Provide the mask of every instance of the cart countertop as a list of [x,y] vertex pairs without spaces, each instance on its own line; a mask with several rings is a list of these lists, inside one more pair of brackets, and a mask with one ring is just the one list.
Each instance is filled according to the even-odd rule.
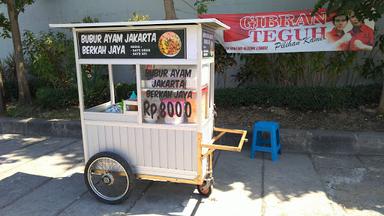
[[92,28],[113,27],[124,27],[145,26],[168,25],[184,25],[197,24],[201,24],[220,30],[225,30],[230,29],[230,27],[216,19],[212,18],[206,18],[202,19],[188,19],[166,20],[160,20],[129,22],[111,22],[89,23],[79,23],[57,24],[49,24],[49,27],[54,28]]

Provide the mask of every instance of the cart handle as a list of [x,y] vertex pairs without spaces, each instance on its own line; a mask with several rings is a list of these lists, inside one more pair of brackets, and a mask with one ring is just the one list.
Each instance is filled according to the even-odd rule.
[[[217,136],[213,137],[207,144],[202,144],[202,148],[203,147],[215,150],[223,150],[228,151],[241,152],[244,142],[245,142],[249,141],[246,138],[247,131],[243,130],[232,129],[218,128],[215,127],[213,131],[220,132]],[[237,147],[233,146],[224,145],[214,144],[214,142],[221,138],[226,133],[238,134],[242,135],[238,145]]]

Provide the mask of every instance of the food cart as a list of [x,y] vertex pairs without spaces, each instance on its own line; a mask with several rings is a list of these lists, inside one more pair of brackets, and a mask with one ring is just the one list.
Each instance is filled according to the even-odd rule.
[[[73,32],[83,143],[85,163],[84,178],[87,186],[96,198],[105,203],[118,203],[128,198],[136,179],[183,183],[196,185],[200,194],[207,196],[211,193],[213,180],[212,171],[212,158],[214,150],[241,151],[243,144],[246,140],[246,131],[220,128],[214,128],[214,30],[230,28],[216,19],[187,19],[185,20],[170,20],[102,23],[50,24],[51,28],[71,28]],[[95,107],[85,108],[81,65],[108,65],[110,92],[110,100]],[[134,65],[137,90],[121,102],[115,100],[115,92],[112,65]],[[238,146],[219,145],[214,143],[226,133],[239,134],[240,138]]]

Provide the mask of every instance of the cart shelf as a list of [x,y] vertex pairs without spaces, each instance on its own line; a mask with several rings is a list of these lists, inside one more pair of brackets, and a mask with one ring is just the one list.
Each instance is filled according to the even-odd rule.
[[[244,142],[247,142],[248,140],[246,138],[247,131],[243,130],[228,129],[222,128],[216,128],[215,126],[214,131],[216,132],[220,132],[217,136],[213,137],[207,144],[202,144],[202,148],[203,147],[213,151],[210,152],[212,152],[215,150],[220,150],[231,151],[240,152],[242,149]],[[234,146],[215,144],[216,141],[226,134],[226,133],[237,134],[241,135],[241,137],[239,143],[237,147]]]

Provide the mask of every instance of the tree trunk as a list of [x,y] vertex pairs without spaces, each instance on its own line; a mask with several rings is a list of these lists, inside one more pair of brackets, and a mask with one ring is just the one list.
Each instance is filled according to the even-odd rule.
[[173,0],[164,0],[165,19],[169,20],[170,19],[177,19],[176,16],[175,7],[174,9],[174,4]]
[[5,98],[4,99],[5,94],[3,82],[3,75],[1,69],[0,70],[0,116],[4,115],[6,111],[6,107]]
[[378,112],[380,113],[384,113],[384,84],[383,82],[383,87],[380,99],[379,107],[378,108]]
[[31,97],[29,88],[26,76],[24,58],[22,49],[22,45],[20,32],[18,20],[18,12],[16,11],[15,0],[6,0],[7,4],[9,20],[11,25],[12,38],[13,42],[15,57],[16,67],[18,86],[18,99],[19,103],[24,104],[31,104]]

